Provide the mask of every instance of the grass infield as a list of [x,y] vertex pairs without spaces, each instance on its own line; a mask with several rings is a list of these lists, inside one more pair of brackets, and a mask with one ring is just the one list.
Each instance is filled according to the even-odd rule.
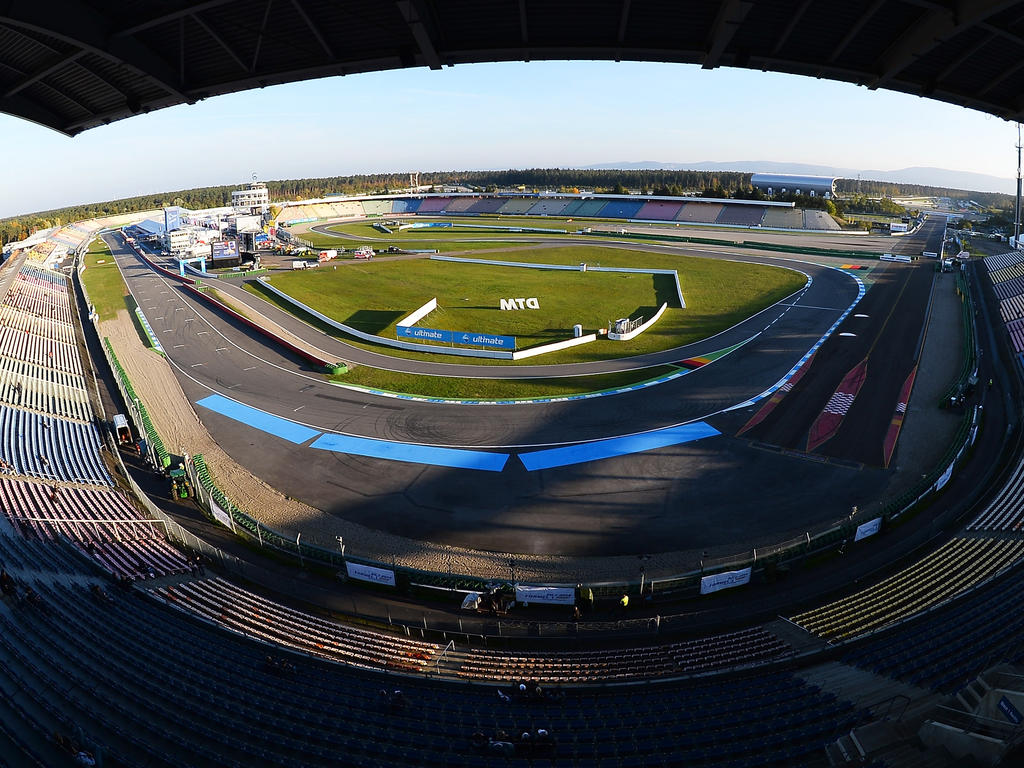
[[[334,319],[370,332],[394,338],[394,323],[436,295],[440,308],[417,324],[428,327],[520,336],[520,346],[571,336],[572,323],[580,322],[590,332],[619,317],[649,315],[663,301],[670,300],[670,308],[655,326],[629,342],[599,341],[523,362],[552,364],[601,360],[647,353],[698,341],[726,329],[801,288],[805,282],[803,274],[781,268],[720,260],[658,254],[592,246],[477,252],[481,258],[576,265],[582,261],[607,266],[649,267],[678,270],[687,308],[679,310],[671,278],[610,273],[559,272],[432,262],[424,260],[371,263],[275,275],[273,285]],[[400,350],[361,342],[352,342],[390,355],[453,362],[453,357]],[[500,311],[500,298],[538,297],[540,310]],[[459,358],[458,362],[509,364],[478,358]],[[248,289],[265,297],[270,293],[247,284]]]

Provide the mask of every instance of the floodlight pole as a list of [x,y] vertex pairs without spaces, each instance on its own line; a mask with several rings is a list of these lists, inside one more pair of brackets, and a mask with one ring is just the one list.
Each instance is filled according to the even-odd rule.
[[1017,124],[1018,132],[1018,141],[1016,146],[1018,154],[1017,176],[1016,197],[1014,231],[1014,247],[1019,250],[1020,247],[1019,239],[1021,228],[1021,200],[1022,186],[1021,153],[1022,148],[1021,139],[1021,125],[1019,121]]

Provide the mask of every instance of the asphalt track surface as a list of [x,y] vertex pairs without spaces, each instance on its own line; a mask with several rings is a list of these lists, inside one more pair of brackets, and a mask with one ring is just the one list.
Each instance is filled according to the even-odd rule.
[[[935,261],[928,260],[912,263],[880,262],[872,273],[872,286],[858,306],[856,313],[848,317],[818,351],[806,374],[763,421],[746,433],[748,437],[793,450],[808,450],[809,431],[846,375],[861,363],[866,363],[866,377],[835,435],[821,445],[810,449],[813,453],[874,466],[884,465],[883,444],[903,386],[917,361],[934,274]],[[898,252],[919,255],[922,250],[939,252],[945,226],[936,219],[929,219],[915,235],[901,241]]]
[[[220,315],[144,264],[114,236],[106,237],[134,295],[156,331],[186,395],[195,403],[216,394],[310,428],[311,433],[387,440],[407,444],[502,452],[512,456],[499,473],[317,449],[255,428],[242,419],[197,406],[197,413],[229,454],[278,489],[334,516],[401,535],[490,550],[574,554],[634,554],[679,550],[736,552],[739,542],[772,543],[842,517],[850,506],[882,492],[891,475],[882,471],[816,463],[751,447],[750,442],[723,435],[605,459],[529,471],[520,456],[540,449],[636,433],[695,420],[750,399],[777,383],[847,308],[858,292],[856,283],[838,270],[807,264],[795,265],[815,278],[809,289],[754,319],[750,328],[761,335],[722,360],[658,387],[596,400],[517,406],[464,406],[391,400],[332,386],[319,374],[241,324]],[[743,256],[743,260],[783,264],[786,260]]]

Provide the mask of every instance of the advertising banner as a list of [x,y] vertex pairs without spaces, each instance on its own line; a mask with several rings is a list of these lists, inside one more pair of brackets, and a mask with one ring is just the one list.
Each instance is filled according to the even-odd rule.
[[407,338],[420,341],[452,343],[453,339],[453,332],[447,330],[433,329],[415,326],[402,326],[396,328],[396,333],[399,338]]
[[1024,719],[1020,712],[1008,698],[1004,694],[998,702],[998,708],[1010,722],[1016,725],[1020,725]]
[[215,242],[212,245],[211,257],[214,259],[238,258],[237,240],[225,240],[225,241]]
[[516,345],[516,337],[470,332],[453,331],[427,328],[416,326],[398,326],[395,331],[398,338],[410,339],[418,341],[429,342],[451,343],[463,345],[473,345],[508,350],[514,350]]
[[178,229],[182,226],[182,208],[177,206],[164,208],[164,221],[165,231],[169,232],[173,230]]
[[346,571],[349,578],[394,587],[396,583],[394,571],[346,561]]
[[571,587],[561,587],[529,586],[517,585],[515,589],[516,601],[524,603],[535,603],[557,605],[575,605],[575,589]]
[[458,344],[482,346],[508,350],[514,350],[516,345],[516,337],[512,336],[466,332],[454,332],[454,342]]
[[209,500],[209,504],[211,512],[215,520],[228,528],[234,530],[229,516],[211,497]]
[[750,580],[751,576],[751,567],[738,570],[725,572],[702,577],[700,592],[702,594],[707,594],[721,590],[747,584]]
[[860,525],[856,530],[854,541],[856,542],[873,535],[879,532],[881,525],[882,519],[879,517]]

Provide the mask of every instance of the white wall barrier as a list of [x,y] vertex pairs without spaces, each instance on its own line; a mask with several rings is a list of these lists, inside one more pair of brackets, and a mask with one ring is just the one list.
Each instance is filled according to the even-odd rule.
[[592,342],[597,340],[597,333],[586,335],[523,350],[512,353],[512,359],[517,360],[525,359]]
[[663,303],[657,312],[648,320],[636,328],[629,332],[620,334],[616,333],[608,333],[608,338],[617,341],[626,341],[631,339],[644,332],[660,319],[667,307],[667,303]]
[[396,323],[397,327],[406,327],[415,325],[420,320],[432,312],[437,308],[437,299],[435,297],[401,320]]

